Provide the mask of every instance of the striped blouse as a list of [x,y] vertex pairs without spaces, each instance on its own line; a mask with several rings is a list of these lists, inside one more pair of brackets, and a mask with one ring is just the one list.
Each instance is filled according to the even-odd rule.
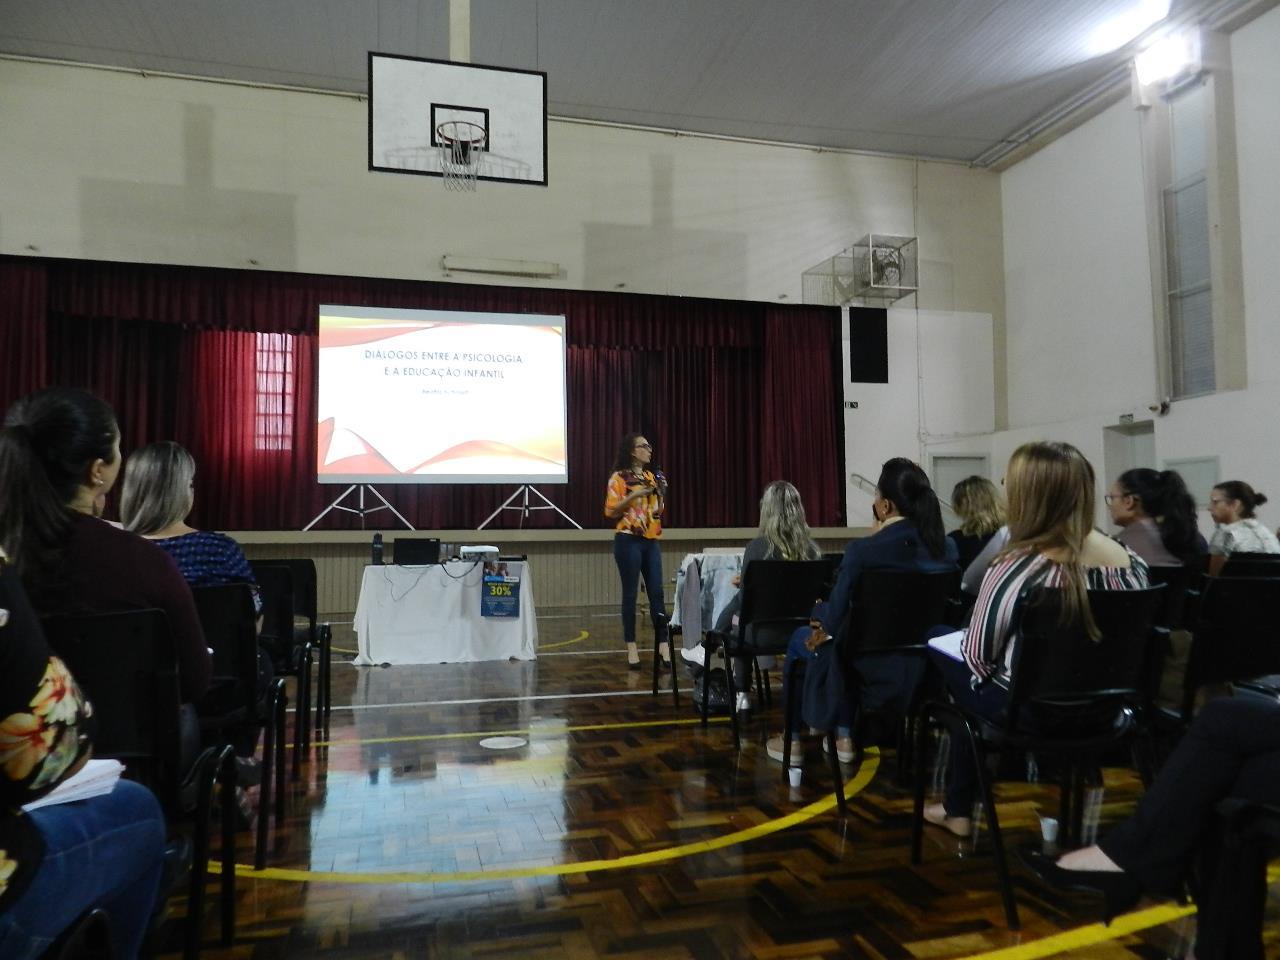
[[[1016,612],[1018,599],[1025,588],[1035,586],[1062,587],[1065,583],[1062,567],[1037,551],[1019,551],[1000,558],[987,569],[962,646],[965,662],[978,679],[991,679],[1000,686],[1007,688],[1017,639],[1010,630]],[[1148,564],[1126,547],[1130,562],[1128,567],[1086,567],[1086,584],[1089,590],[1136,590],[1148,587]]]

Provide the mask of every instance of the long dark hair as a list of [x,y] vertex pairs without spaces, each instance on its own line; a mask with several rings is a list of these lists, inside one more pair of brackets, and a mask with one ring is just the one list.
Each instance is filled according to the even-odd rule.
[[628,471],[632,469],[634,461],[633,453],[635,441],[645,435],[640,432],[629,432],[624,435],[619,444],[612,469],[616,472]]
[[1155,520],[1164,546],[1173,555],[1185,563],[1198,556],[1197,543],[1198,529],[1195,503],[1182,478],[1176,471],[1168,470],[1158,472],[1148,468],[1138,468],[1124,472],[1118,479],[1119,487],[1140,501],[1145,514]]
[[85,482],[90,465],[99,459],[111,463],[119,433],[114,413],[104,401],[85,390],[56,387],[38,391],[14,403],[7,412],[0,434],[0,545],[30,588],[57,569],[71,520],[70,504],[80,486]]
[[893,503],[900,514],[914,524],[926,548],[935,559],[945,557],[945,532],[938,498],[926,474],[918,465],[907,459],[899,457],[891,459],[884,464],[877,485],[880,495]]
[[1246,482],[1234,480],[1216,484],[1213,489],[1222,491],[1228,499],[1240,501],[1241,505],[1240,515],[1242,519],[1252,519],[1256,508],[1266,503],[1268,498],[1260,492],[1256,491]]

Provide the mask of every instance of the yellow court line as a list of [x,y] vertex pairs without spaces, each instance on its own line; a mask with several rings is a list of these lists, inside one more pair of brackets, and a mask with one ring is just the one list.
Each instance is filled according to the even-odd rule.
[[357,654],[358,656],[359,651],[355,649],[344,648],[331,645],[329,650],[337,652],[351,654]]
[[[1198,909],[1193,905],[1164,905],[1134,912],[1115,918],[1108,927],[1097,923],[1067,931],[1031,942],[972,955],[961,960],[1038,960],[1117,939],[1153,927],[1165,925],[1195,914]],[[1280,864],[1268,870],[1267,881],[1270,885],[1280,879]]]
[[[833,794],[787,815],[719,837],[625,856],[609,860],[594,860],[548,865],[454,872],[335,872],[280,868],[268,868],[258,872],[248,865],[235,864],[236,875],[257,879],[305,883],[339,883],[373,885],[482,881],[561,876],[621,869],[679,859],[733,846],[776,833],[809,820],[833,808],[836,802]],[[845,784],[846,797],[852,797],[866,788],[878,771],[879,753],[876,748],[868,748],[865,759],[854,779]],[[216,873],[221,869],[218,861],[209,861],[209,872]]]
[[[495,730],[360,739],[345,739],[312,743],[316,747],[338,747],[346,745],[379,744],[482,738],[500,736],[553,736],[567,733],[646,728],[665,726],[684,726],[702,723],[700,717],[680,720],[661,720],[606,723],[534,730],[530,729]],[[726,716],[708,717],[708,723],[728,723],[730,718]]]
[[578,636],[573,639],[550,644],[539,644],[538,650],[545,650],[554,649],[580,642],[588,638],[590,635],[588,631],[582,630]]

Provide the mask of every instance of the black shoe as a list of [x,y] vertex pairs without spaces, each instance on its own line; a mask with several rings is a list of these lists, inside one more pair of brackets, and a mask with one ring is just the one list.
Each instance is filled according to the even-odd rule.
[[1130,874],[1121,872],[1067,870],[1059,866],[1054,858],[1034,849],[1019,850],[1019,857],[1027,868],[1048,885],[1058,890],[1102,895],[1104,902],[1104,924],[1108,924],[1116,917],[1131,910],[1141,898],[1142,890],[1137,880]]
[[628,662],[628,669],[632,671],[639,671],[642,667],[641,663],[638,660],[634,662]]
[[236,756],[236,769],[237,785],[243,787],[260,786],[262,776],[262,763],[255,758]]

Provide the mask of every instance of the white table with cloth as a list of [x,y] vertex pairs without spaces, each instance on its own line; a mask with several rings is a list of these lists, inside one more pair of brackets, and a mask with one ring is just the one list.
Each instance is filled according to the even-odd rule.
[[741,572],[743,551],[688,554],[683,558],[676,576],[675,602],[671,625],[682,630],[682,648],[689,650],[698,646],[703,632],[713,628],[717,619],[739,590],[733,581]]
[[531,568],[527,561],[507,561],[509,572],[520,577],[518,617],[482,617],[481,612],[482,562],[452,560],[445,563],[421,566],[370,565],[365,568],[353,623],[359,644],[355,665],[451,663],[514,659],[536,660],[538,634]]

